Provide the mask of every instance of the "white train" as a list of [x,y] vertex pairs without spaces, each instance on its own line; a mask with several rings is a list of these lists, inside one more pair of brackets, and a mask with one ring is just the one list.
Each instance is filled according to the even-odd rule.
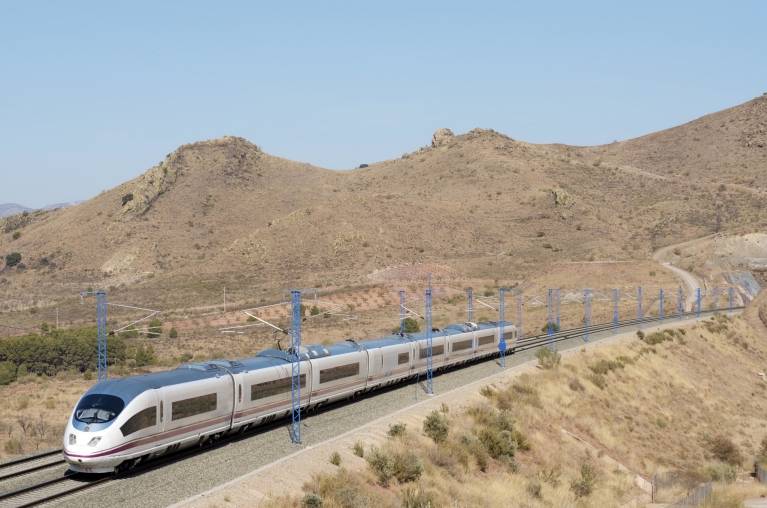
[[[238,360],[216,360],[182,365],[174,370],[108,380],[96,384],[81,397],[67,425],[63,441],[63,455],[72,470],[91,473],[109,473],[129,468],[158,456],[217,439],[230,432],[239,432],[287,416],[291,409],[291,355],[283,351],[270,349],[260,352],[254,357]],[[390,336],[358,342],[350,340],[328,346],[316,345],[301,346],[300,357],[301,410],[308,410],[410,379],[426,371],[426,332]],[[450,325],[434,332],[432,358],[434,371],[498,354],[501,329],[509,352],[513,352],[517,339],[517,328],[510,322],[483,322]]]

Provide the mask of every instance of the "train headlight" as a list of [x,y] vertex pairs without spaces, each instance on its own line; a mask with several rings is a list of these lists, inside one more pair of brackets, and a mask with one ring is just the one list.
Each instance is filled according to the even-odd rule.
[[71,445],[75,445],[76,443],[76,435],[74,434],[69,434],[69,444]]
[[95,446],[100,442],[101,438],[102,437],[94,437],[89,441],[88,446]]

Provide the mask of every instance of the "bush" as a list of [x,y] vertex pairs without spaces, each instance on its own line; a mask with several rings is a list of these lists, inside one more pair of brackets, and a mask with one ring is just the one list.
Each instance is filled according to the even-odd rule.
[[667,426],[667,422],[663,417],[659,416],[658,416],[656,420],[656,425],[660,428],[664,428]]
[[391,437],[401,437],[407,434],[407,424],[403,423],[397,423],[392,425],[389,425],[389,429],[386,433]]
[[656,345],[661,343],[666,340],[666,335],[662,332],[655,332],[645,337],[645,341],[650,345]]
[[160,336],[162,332],[162,327],[163,323],[161,319],[157,318],[153,318],[155,319],[150,320],[148,324],[147,333],[147,338],[155,338]]
[[17,231],[15,231],[12,236],[13,239],[16,240],[20,238],[21,234],[21,232]]
[[312,493],[308,493],[302,498],[301,503],[302,507],[309,508],[321,508],[324,502],[322,497],[316,494]]
[[[310,314],[313,316],[319,315],[320,313],[320,309],[315,305],[311,307]],[[255,321],[255,319],[252,320]]]
[[526,491],[533,497],[537,499],[542,499],[542,485],[537,482],[530,482],[526,487]]
[[145,366],[154,365],[157,363],[157,358],[154,353],[154,349],[152,344],[148,344],[146,348],[141,344],[137,350],[135,360],[137,367],[141,367]]
[[17,371],[16,365],[12,362],[5,361],[0,363],[0,385],[6,385],[10,383],[16,379],[16,375]]
[[336,451],[331,454],[330,461],[330,463],[336,466],[340,466],[341,462],[341,458],[340,454]]
[[424,422],[423,427],[424,433],[438,443],[444,442],[448,436],[450,425],[449,418],[444,414],[434,409],[427,417]]
[[581,382],[576,378],[571,378],[568,384],[571,390],[576,391],[584,391],[584,388]]
[[743,457],[737,445],[729,438],[723,435],[719,435],[710,440],[709,444],[709,448],[713,456],[718,460],[734,466],[740,465],[743,461]]
[[544,324],[541,330],[544,333],[548,333],[549,329],[549,325],[551,325],[552,332],[556,332],[555,333],[559,331],[559,327],[556,322],[547,322],[548,323]]
[[353,446],[352,450],[355,455],[359,457],[364,457],[364,449],[363,445],[359,442],[356,442]]
[[594,385],[603,390],[606,386],[606,379],[603,375],[594,373],[587,376],[587,379],[593,383]]
[[122,198],[122,206],[125,206],[126,204],[134,199],[134,197],[132,193],[131,193],[124,195]]
[[14,439],[10,439],[4,443],[4,451],[9,454],[15,455],[19,455],[23,453],[22,446],[20,441]]
[[486,427],[479,432],[479,440],[484,446],[490,456],[497,460],[501,460],[505,458],[512,458],[516,454],[517,446],[516,442],[512,439],[511,432],[507,431],[503,431],[493,428]]
[[581,477],[571,481],[571,489],[578,498],[587,496],[593,492],[597,479],[596,472],[593,467],[588,464],[582,464],[580,470]]
[[645,339],[645,335],[643,331],[642,330],[638,330],[636,333],[636,335],[639,340],[643,340]]
[[561,355],[556,351],[551,351],[548,347],[544,346],[536,351],[535,356],[538,360],[539,365],[544,369],[550,370],[551,369],[555,369],[559,364],[561,360]]
[[83,375],[84,380],[89,381],[90,381],[93,379],[93,375],[91,371],[92,370],[86,370]]
[[17,373],[17,377],[23,377],[28,375],[28,369],[26,364],[21,364],[18,368]]
[[7,267],[13,267],[19,264],[20,263],[22,258],[20,253],[16,252],[6,255],[5,259]]
[[413,451],[408,451],[408,452],[394,455],[394,475],[399,482],[402,483],[417,481],[426,469],[418,454]]
[[178,333],[176,328],[174,327],[172,327],[169,332],[169,337],[173,339],[177,338],[178,337]]
[[394,475],[394,459],[391,455],[384,451],[372,446],[370,451],[365,458],[371,468],[378,479],[380,485],[387,486]]
[[737,474],[737,470],[733,465],[725,464],[718,464],[702,468],[704,469],[699,470],[702,474],[706,476],[712,481],[722,481],[729,484],[735,481]]
[[437,503],[432,493],[424,491],[420,488],[407,486],[402,492],[402,504],[403,508],[432,508],[437,506]]

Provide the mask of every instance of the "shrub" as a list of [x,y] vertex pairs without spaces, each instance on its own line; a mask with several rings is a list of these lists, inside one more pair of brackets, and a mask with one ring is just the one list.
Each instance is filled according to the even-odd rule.
[[606,386],[606,379],[603,375],[594,373],[587,376],[587,379],[593,383],[594,385],[603,390]]
[[308,493],[302,498],[301,503],[302,507],[309,508],[321,508],[324,502],[323,498],[316,494],[312,493]]
[[84,380],[89,381],[90,381],[94,378],[93,377],[91,370],[86,370],[83,375]]
[[537,237],[541,237],[545,236],[545,232],[539,231],[536,235]]
[[330,461],[330,463],[336,466],[340,466],[341,461],[341,457],[339,453],[336,451],[331,454]]
[[153,318],[155,319],[150,320],[148,324],[147,333],[147,338],[154,338],[159,337],[162,332],[162,324],[163,324],[162,320],[158,318]]
[[17,373],[17,377],[23,377],[28,375],[28,369],[26,364],[21,364],[18,368]]
[[20,253],[16,252],[6,255],[5,259],[7,267],[13,267],[19,264],[20,263],[22,258]]
[[461,436],[460,441],[461,445],[463,445],[469,454],[475,457],[479,469],[484,472],[488,466],[488,454],[487,450],[478,437],[473,434],[465,431]]
[[571,481],[571,489],[578,498],[587,496],[593,492],[597,479],[596,472],[592,466],[585,463],[581,465],[580,471],[581,477]]
[[557,351],[553,351],[545,346],[536,351],[535,356],[538,360],[539,365],[544,369],[550,370],[551,369],[555,369],[559,364],[561,360],[561,355]]
[[571,390],[576,391],[584,391],[584,388],[581,382],[576,378],[571,378],[568,384]]
[[22,396],[18,399],[17,404],[17,408],[19,411],[27,409],[29,405],[29,397],[25,396]]
[[19,231],[15,231],[12,236],[13,239],[16,240],[20,238],[21,234],[21,232]]
[[659,428],[665,428],[667,425],[667,421],[663,418],[659,416],[656,420],[656,423]]
[[[310,315],[315,316],[320,314],[320,309],[315,305],[311,307],[310,314]],[[255,319],[252,320],[255,321]]]
[[406,435],[407,431],[407,424],[403,423],[395,423],[397,424],[390,425],[387,433],[390,437],[401,437]]
[[480,390],[480,394],[483,396],[487,398],[491,398],[495,396],[496,394],[495,390],[490,386],[486,385],[487,386],[483,386]]
[[582,226],[581,224],[577,224],[576,226],[576,230],[580,231],[581,229],[582,231]]
[[537,499],[542,499],[542,485],[537,482],[530,482],[526,487],[526,491],[533,497]]
[[713,456],[718,460],[735,466],[740,465],[743,461],[743,457],[737,445],[729,438],[723,435],[719,435],[710,440],[709,444],[709,448]]
[[372,446],[370,451],[365,458],[373,472],[378,479],[380,485],[387,486],[394,475],[394,459],[391,455],[384,451]]
[[505,409],[500,411],[497,415],[495,424],[498,429],[502,430],[513,431],[514,423],[515,423],[510,410]]
[[643,331],[641,330],[637,330],[636,335],[639,340],[643,340],[645,339],[645,335]]
[[352,450],[355,455],[359,457],[364,457],[364,449],[363,445],[359,442],[356,442],[353,446]]
[[22,446],[20,441],[14,439],[10,439],[4,443],[4,451],[9,454],[18,455],[23,454]]
[[667,338],[663,332],[655,332],[645,337],[645,341],[650,345],[656,345],[662,343]]
[[169,332],[169,337],[174,339],[178,337],[178,333],[176,328],[174,327],[172,327]]
[[6,385],[10,383],[16,379],[17,370],[16,365],[12,362],[6,361],[0,363],[0,385]]
[[727,464],[718,464],[703,468],[700,472],[706,476],[712,481],[722,481],[730,484],[737,478],[737,470],[733,465]]
[[[405,325],[405,333],[415,333],[420,331],[420,324],[414,319],[410,317],[406,317],[404,321]],[[400,326],[392,328],[392,333],[400,333]]]
[[134,199],[134,197],[132,193],[131,193],[124,195],[122,198],[122,206],[125,206],[126,204]]
[[449,418],[444,414],[434,409],[427,417],[424,422],[423,427],[424,433],[438,443],[445,441],[448,435],[450,426]]
[[154,353],[154,349],[152,344],[148,344],[145,349],[144,345],[140,345],[137,350],[135,360],[137,368],[138,367],[153,365],[157,364],[157,358]]
[[409,451],[405,453],[394,455],[394,475],[399,482],[402,483],[412,482],[418,480],[425,470],[425,466],[419,456],[414,451]]
[[541,330],[544,333],[548,333],[549,329],[550,325],[553,332],[557,332],[559,331],[559,327],[556,322],[552,322],[544,324]]
[[678,256],[681,256],[681,250],[679,248],[675,248],[673,251],[674,254]]
[[485,447],[489,455],[495,459],[500,460],[504,458],[511,458],[516,454],[517,444],[512,438],[511,432],[507,431],[503,431],[493,428],[486,427],[479,432],[479,440]]

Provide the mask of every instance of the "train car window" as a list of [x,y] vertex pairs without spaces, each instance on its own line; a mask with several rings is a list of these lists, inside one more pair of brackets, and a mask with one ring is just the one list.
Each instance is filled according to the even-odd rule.
[[515,336],[514,332],[505,332],[504,335],[504,339],[507,340],[512,340],[516,337]]
[[217,407],[217,394],[213,393],[205,395],[183,400],[172,402],[172,421],[186,418],[208,412],[215,411]]
[[[440,345],[438,346],[433,346],[432,349],[432,356],[444,355],[444,345]],[[427,350],[425,347],[420,349],[420,354],[419,358],[423,359],[426,358],[427,354]]]
[[120,397],[104,394],[90,394],[82,398],[78,404],[75,411],[75,419],[81,422],[89,424],[96,423],[105,423],[111,421],[118,416],[125,406],[124,402]]
[[[292,377],[279,379],[251,385],[251,401],[274,396],[283,393],[292,391]],[[300,388],[306,388],[306,374],[300,374]]]
[[401,353],[399,354],[398,355],[398,365],[409,363],[410,359],[410,354],[408,353]]
[[157,410],[156,406],[152,406],[136,413],[135,415],[128,419],[126,423],[121,426],[120,430],[124,437],[146,428],[155,426],[157,422]]
[[478,345],[481,346],[494,343],[494,335],[489,335],[491,336],[481,337],[478,340]]
[[160,401],[160,422],[163,422],[164,418],[164,406],[163,401]]
[[360,363],[353,363],[336,367],[320,370],[320,383],[325,383],[353,376],[359,375],[360,369]]
[[458,351],[472,348],[472,341],[470,338],[469,340],[459,341],[454,343],[452,348],[453,352]]
[[241,402],[242,400],[242,385],[240,384],[238,384],[238,402]]

